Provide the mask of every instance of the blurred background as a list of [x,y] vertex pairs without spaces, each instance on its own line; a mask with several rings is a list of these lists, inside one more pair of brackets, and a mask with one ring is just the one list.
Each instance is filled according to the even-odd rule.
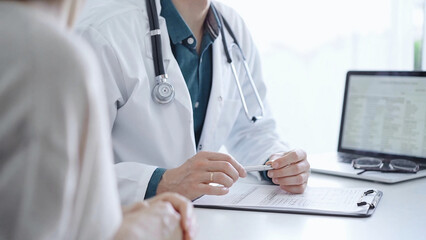
[[347,70],[422,70],[423,25],[425,4],[424,0],[265,0],[259,1],[237,0],[221,0],[232,7],[242,16],[249,28],[260,52],[263,68],[263,74],[268,87],[268,98],[279,126],[281,137],[293,146],[301,147],[309,153],[327,152],[336,150],[337,146],[345,79]]

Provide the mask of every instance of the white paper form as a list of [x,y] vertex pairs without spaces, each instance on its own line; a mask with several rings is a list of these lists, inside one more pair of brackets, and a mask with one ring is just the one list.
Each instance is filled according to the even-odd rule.
[[[357,206],[357,203],[368,189],[358,188],[328,188],[308,187],[303,194],[292,194],[285,191],[274,185],[264,185],[241,183],[237,183],[230,188],[230,192],[226,195],[222,196],[204,196],[194,201],[194,205],[199,206],[211,206],[250,209],[269,210],[312,213],[337,214],[347,213],[348,214],[364,214],[368,212],[370,206]],[[372,202],[374,195],[363,197],[364,201]]]

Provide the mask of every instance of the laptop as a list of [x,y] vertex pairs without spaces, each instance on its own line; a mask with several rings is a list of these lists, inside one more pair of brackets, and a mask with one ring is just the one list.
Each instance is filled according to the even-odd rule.
[[[346,81],[337,152],[309,155],[309,160],[312,172],[328,174],[387,183],[396,183],[426,176],[426,72],[390,71],[348,71]],[[392,159],[406,159],[419,163],[420,169],[417,173],[393,173],[369,171],[359,174],[362,170],[354,169],[351,164],[353,160],[362,157],[371,157],[378,158],[388,161]]]

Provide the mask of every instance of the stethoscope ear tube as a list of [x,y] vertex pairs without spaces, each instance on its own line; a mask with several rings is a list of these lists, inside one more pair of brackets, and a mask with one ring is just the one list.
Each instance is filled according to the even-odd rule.
[[[234,78],[240,97],[246,117],[251,123],[255,123],[258,120],[262,119],[264,115],[264,106],[260,96],[258,92],[251,74],[251,72],[241,48],[233,32],[225,18],[220,14],[220,21],[222,25],[221,29],[222,41],[227,61],[231,66],[231,68]],[[244,95],[238,74],[232,59],[231,53],[229,51],[226,40],[224,29],[225,27],[232,38],[234,42],[231,46],[231,52],[235,48],[242,61],[245,72],[256,98],[256,100],[260,109],[260,115],[250,115]]]

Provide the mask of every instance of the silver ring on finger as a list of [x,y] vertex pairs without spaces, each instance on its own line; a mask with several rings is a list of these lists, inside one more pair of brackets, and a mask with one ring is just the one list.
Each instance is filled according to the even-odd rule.
[[210,182],[213,182],[214,172],[210,172]]

